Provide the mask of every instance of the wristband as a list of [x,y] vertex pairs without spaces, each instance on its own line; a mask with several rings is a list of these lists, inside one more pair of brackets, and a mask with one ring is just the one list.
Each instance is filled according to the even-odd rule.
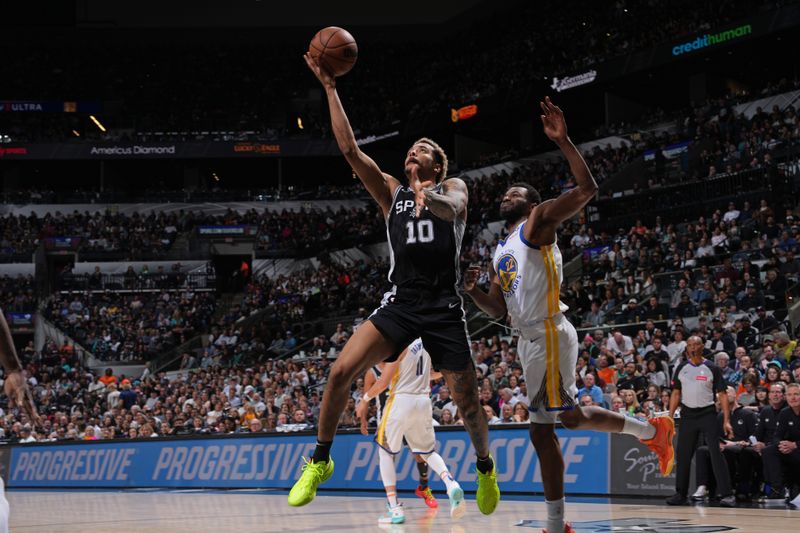
[[365,392],[362,398],[365,401],[369,402],[369,401],[373,398],[369,396],[368,393]]

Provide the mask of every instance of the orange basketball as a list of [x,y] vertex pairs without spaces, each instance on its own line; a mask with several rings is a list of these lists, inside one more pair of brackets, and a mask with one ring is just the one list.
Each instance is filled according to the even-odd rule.
[[345,74],[353,68],[358,56],[358,48],[355,40],[351,34],[342,28],[331,26],[322,29],[314,36],[309,45],[309,53],[313,58],[318,58],[321,66],[337,77]]

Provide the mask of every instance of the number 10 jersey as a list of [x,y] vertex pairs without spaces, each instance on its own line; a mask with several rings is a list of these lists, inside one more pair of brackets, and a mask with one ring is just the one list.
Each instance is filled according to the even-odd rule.
[[[466,224],[459,216],[452,223],[435,216],[428,208],[423,208],[419,216],[416,216],[416,204],[414,191],[408,187],[400,186],[395,192],[387,222],[387,234],[389,243],[391,266],[388,279],[396,288],[397,293],[419,293],[442,296],[456,293],[460,277],[460,250]],[[442,185],[438,184],[434,190],[441,194]]]

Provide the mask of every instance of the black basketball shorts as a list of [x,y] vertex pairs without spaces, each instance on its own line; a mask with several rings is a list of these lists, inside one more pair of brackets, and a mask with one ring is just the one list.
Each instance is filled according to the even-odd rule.
[[443,370],[460,371],[475,367],[471,356],[470,345],[462,299],[457,295],[427,298],[410,298],[387,294],[381,306],[374,311],[369,319],[384,336],[395,344],[396,350],[386,361],[391,362],[396,360],[402,351],[416,339],[421,338],[425,348],[431,357],[433,369],[437,371]]

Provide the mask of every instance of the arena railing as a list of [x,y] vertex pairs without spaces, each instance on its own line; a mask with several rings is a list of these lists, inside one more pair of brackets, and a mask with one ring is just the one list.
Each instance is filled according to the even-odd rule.
[[190,289],[200,291],[211,291],[216,289],[216,275],[204,273],[162,272],[143,273],[139,272],[134,274],[125,273],[103,274],[96,276],[89,274],[62,274],[57,280],[57,290],[64,292],[82,291],[95,292],[111,291],[116,292],[159,292],[165,290],[177,290]]
[[[759,168],[730,174],[718,175],[718,177],[694,180],[646,190],[636,194],[607,198],[600,198],[591,205],[598,220],[592,222],[594,227],[605,228],[630,227],[639,219],[651,221],[657,216],[666,216],[673,220],[693,218],[718,208],[725,209],[729,201],[740,203],[746,200],[775,199],[790,191],[792,187],[785,176],[781,177],[775,168]],[[625,215],[616,215],[621,212]]]

